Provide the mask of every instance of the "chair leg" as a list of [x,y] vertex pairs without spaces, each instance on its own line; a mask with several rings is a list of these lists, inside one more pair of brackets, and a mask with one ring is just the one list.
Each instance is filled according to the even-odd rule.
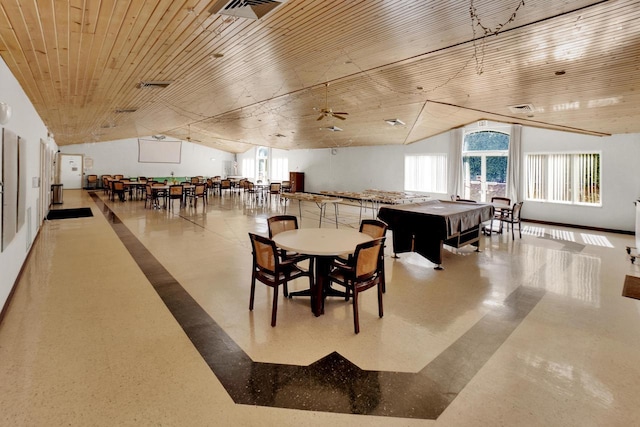
[[271,326],[274,327],[276,326],[277,309],[278,295],[278,286],[274,286],[272,310]]
[[253,310],[254,306],[255,285],[255,276],[252,276],[252,280],[250,294],[250,303],[249,307],[250,311]]
[[383,298],[382,294],[384,291],[382,287],[382,282],[379,282],[377,287],[379,312],[379,317],[382,318],[383,316]]
[[359,323],[358,302],[358,293],[354,286],[353,293],[353,308],[354,328],[355,334],[359,334]]

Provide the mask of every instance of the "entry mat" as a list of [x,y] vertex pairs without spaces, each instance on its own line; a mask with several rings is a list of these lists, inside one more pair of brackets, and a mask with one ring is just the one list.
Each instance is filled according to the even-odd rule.
[[632,276],[626,275],[622,294],[623,296],[636,299],[640,299],[640,278]]
[[93,216],[91,209],[88,207],[81,208],[63,209],[58,209],[50,210],[47,216],[47,220],[65,219],[70,218],[89,217]]

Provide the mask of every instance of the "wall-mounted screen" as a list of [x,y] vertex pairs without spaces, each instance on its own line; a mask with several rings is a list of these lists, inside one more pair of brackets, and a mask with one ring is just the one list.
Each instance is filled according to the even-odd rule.
[[138,163],[181,163],[181,147],[182,141],[178,140],[167,140],[145,139],[138,139],[139,147],[139,154]]

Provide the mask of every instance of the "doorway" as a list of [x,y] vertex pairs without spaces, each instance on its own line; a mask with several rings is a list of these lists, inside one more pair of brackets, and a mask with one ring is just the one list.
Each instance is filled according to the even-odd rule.
[[494,197],[505,197],[508,159],[509,134],[493,131],[469,132],[465,137],[463,147],[463,173],[464,193],[463,198],[484,202],[490,201]]
[[60,182],[63,186],[64,189],[82,189],[83,171],[83,155],[60,154],[59,159]]

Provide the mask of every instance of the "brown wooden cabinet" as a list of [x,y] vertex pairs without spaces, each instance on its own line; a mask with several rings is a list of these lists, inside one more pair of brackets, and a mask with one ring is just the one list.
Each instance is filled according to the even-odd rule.
[[300,172],[290,172],[291,192],[295,193],[296,192],[304,192],[304,173]]

